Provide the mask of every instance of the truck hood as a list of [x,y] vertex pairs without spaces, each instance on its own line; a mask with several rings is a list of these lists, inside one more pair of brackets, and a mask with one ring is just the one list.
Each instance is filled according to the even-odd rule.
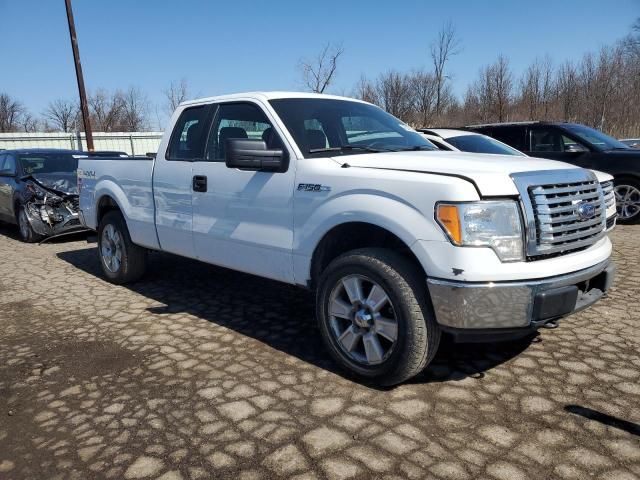
[[510,176],[513,173],[541,170],[555,170],[580,168],[573,165],[551,160],[527,157],[459,152],[429,151],[385,152],[333,157],[340,164],[347,164],[351,167],[383,169],[448,175],[466,178],[473,182],[483,196],[503,196],[518,195],[518,191]]

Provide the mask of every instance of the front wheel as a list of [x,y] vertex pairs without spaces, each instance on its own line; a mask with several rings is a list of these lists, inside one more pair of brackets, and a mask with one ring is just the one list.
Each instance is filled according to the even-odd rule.
[[126,223],[120,211],[110,211],[101,219],[98,231],[98,252],[103,272],[109,281],[116,284],[123,284],[138,280],[145,273],[147,254],[146,249],[134,244],[131,240]]
[[428,296],[424,275],[401,255],[385,249],[367,248],[346,253],[332,262],[322,274],[317,293],[317,318],[323,339],[333,357],[344,367],[361,378],[385,385],[397,384],[418,374],[434,358],[440,339],[440,329],[436,322]]
[[640,222],[640,181],[632,178],[616,178],[614,190],[616,199],[616,204],[618,216],[618,222],[631,224]]
[[32,227],[27,214],[25,205],[18,208],[17,218],[18,228],[20,237],[23,242],[28,243],[33,243],[38,242],[45,237],[36,233],[35,232]]

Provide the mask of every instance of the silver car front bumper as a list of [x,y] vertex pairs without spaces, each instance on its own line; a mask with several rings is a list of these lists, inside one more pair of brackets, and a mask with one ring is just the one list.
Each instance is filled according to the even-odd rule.
[[612,284],[615,271],[614,264],[608,260],[592,267],[569,274],[531,281],[482,283],[460,282],[431,278],[427,279],[430,294],[438,323],[445,329],[483,330],[516,329],[525,330],[538,327],[548,322],[570,314],[587,307],[599,300]]

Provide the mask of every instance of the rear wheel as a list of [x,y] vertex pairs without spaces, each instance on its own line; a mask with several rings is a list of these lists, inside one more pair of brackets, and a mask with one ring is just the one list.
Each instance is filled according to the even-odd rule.
[[616,200],[616,204],[619,223],[637,223],[640,219],[640,181],[632,178],[623,177],[615,179],[615,185],[614,189]]
[[101,220],[98,231],[98,252],[103,272],[109,281],[116,284],[122,284],[135,281],[142,277],[146,268],[147,250],[137,245],[132,242],[126,224],[122,215],[119,211],[109,211]]
[[23,242],[30,243],[35,243],[40,241],[46,237],[38,234],[34,231],[28,218],[25,206],[18,206],[17,221],[19,232],[20,237]]
[[346,253],[332,262],[322,274],[317,295],[317,318],[322,336],[332,355],[341,365],[361,378],[385,385],[397,384],[419,373],[434,358],[440,339],[440,330],[435,320],[429,300],[423,274],[397,252],[375,248],[367,248]]

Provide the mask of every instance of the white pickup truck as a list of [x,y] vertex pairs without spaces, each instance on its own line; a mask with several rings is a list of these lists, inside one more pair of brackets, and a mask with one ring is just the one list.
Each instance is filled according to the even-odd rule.
[[390,386],[420,372],[434,357],[443,331],[461,341],[496,340],[526,335],[598,300],[611,284],[614,271],[607,229],[603,189],[592,172],[559,162],[532,158],[436,151],[428,141],[404,123],[372,104],[335,96],[298,93],[246,93],[184,102],[175,112],[154,159],[82,158],[79,165],[80,217],[85,226],[98,231],[98,254],[105,276],[115,284],[139,280],[145,269],[147,250],[159,250],[316,290],[318,328],[333,358],[357,376]]

